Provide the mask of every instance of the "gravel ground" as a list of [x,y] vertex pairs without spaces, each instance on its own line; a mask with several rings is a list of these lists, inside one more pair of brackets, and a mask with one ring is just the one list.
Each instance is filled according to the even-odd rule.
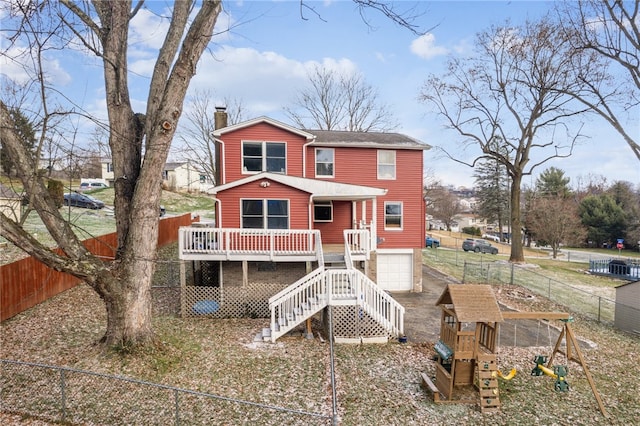
[[[3,323],[0,330],[0,358],[47,364],[122,376],[271,405],[331,415],[331,383],[329,373],[329,344],[323,339],[308,340],[298,335],[282,338],[275,344],[253,342],[254,335],[269,323],[266,319],[244,319],[222,320],[197,319],[183,320],[172,315],[177,305],[175,289],[158,290],[155,294],[155,328],[160,344],[152,350],[129,355],[103,351],[96,343],[104,333],[105,318],[104,306],[91,289],[82,284]],[[571,386],[571,392],[554,392],[554,380],[548,376],[534,377],[530,375],[535,354],[550,355],[553,348],[546,343],[538,347],[499,347],[498,366],[504,372],[516,367],[518,373],[514,379],[500,382],[501,412],[481,415],[477,404],[434,404],[429,394],[420,385],[420,373],[434,374],[433,341],[410,341],[404,344],[394,342],[384,345],[339,345],[335,348],[337,407],[340,425],[602,425],[635,425],[640,415],[640,370],[639,364],[640,340],[597,323],[577,318],[572,328],[580,338],[593,343],[583,354],[608,413],[607,420],[602,416],[584,373],[578,364],[570,362],[567,380]],[[505,291],[505,286],[496,295],[502,304],[518,310],[563,310],[543,299],[522,297],[522,291]],[[235,417],[227,412],[224,417],[212,420],[212,424],[276,424],[265,414],[257,420]],[[5,413],[0,416],[0,423],[37,425],[50,424],[42,420]],[[289,419],[279,424],[313,424],[307,419]],[[559,365],[568,363],[561,356],[554,364]]]

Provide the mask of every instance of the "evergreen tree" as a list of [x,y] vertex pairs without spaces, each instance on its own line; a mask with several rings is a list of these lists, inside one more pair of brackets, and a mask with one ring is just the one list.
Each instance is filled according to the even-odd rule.
[[608,244],[612,244],[617,238],[621,238],[625,230],[626,224],[626,216],[625,212],[621,206],[617,204],[615,198],[609,194],[603,194],[601,195],[585,197],[580,204],[579,212],[582,222],[587,228],[588,232],[587,236],[590,241],[600,246],[604,243]]
[[498,229],[502,240],[502,234],[503,226],[508,219],[510,213],[509,204],[509,195],[510,181],[506,167],[495,159],[488,159],[481,162],[476,166],[474,176],[475,180],[476,198],[477,199],[476,210],[479,216],[491,223],[498,223]]
[[536,187],[537,191],[540,196],[562,196],[564,197],[569,195],[571,191],[569,187],[570,178],[564,176],[564,171],[555,167],[551,167],[544,170],[536,180]]

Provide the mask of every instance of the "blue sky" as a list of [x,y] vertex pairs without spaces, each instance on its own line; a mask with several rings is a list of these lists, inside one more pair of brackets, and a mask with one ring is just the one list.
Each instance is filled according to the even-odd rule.
[[[242,101],[244,117],[248,119],[265,115],[288,123],[284,108],[292,105],[295,95],[307,82],[307,70],[318,64],[342,70],[359,72],[378,91],[380,100],[391,108],[400,124],[399,131],[434,146],[455,147],[456,133],[443,131],[441,123],[417,97],[428,74],[442,72],[447,54],[464,54],[471,51],[475,34],[493,24],[503,24],[507,18],[513,23],[540,16],[552,6],[552,2],[530,1],[448,1],[418,2],[417,6],[424,13],[417,22],[423,29],[434,28],[422,38],[394,24],[375,11],[365,12],[370,25],[364,23],[352,1],[304,1],[316,11],[301,9],[299,0],[264,1],[228,1],[216,27],[219,33],[198,66],[198,73],[192,83],[191,90],[210,90],[218,100],[233,98]],[[554,166],[564,170],[574,183],[590,174],[606,176],[609,181],[624,180],[640,185],[640,165],[620,136],[605,123],[591,118],[588,132],[591,138],[580,145],[572,157],[546,164],[534,172],[533,178],[524,180],[528,185],[548,166]],[[94,59],[76,53],[54,58],[50,62],[50,74],[66,87],[66,92],[88,111],[104,116],[103,89],[100,64]],[[133,23],[132,40],[130,44],[130,68],[140,77],[132,77],[132,96],[136,110],[143,111],[148,80],[166,25],[148,10],[141,10]],[[472,169],[441,157],[433,150],[425,154],[425,167],[445,184],[473,186]],[[167,2],[154,0],[148,4],[156,12],[162,12]],[[400,8],[413,6],[416,2],[396,2]],[[2,63],[2,68],[11,74],[10,65]]]

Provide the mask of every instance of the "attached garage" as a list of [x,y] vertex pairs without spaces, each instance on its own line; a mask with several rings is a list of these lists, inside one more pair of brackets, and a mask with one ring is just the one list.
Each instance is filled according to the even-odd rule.
[[377,257],[377,283],[383,289],[389,291],[409,291],[413,290],[413,250],[378,250]]

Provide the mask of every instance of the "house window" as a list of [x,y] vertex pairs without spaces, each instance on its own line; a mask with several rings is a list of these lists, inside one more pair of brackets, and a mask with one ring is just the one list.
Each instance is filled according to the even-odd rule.
[[314,222],[333,222],[333,207],[331,201],[319,201],[314,203],[314,208],[313,212],[314,216]]
[[241,217],[242,228],[265,229],[289,229],[289,204],[288,200],[258,199],[247,199],[242,201],[242,219]]
[[162,178],[163,180],[167,180],[169,179],[169,175],[168,170],[163,170],[162,174]]
[[378,150],[378,179],[389,180],[396,180],[396,152],[389,150]]
[[242,159],[243,171],[247,173],[258,173],[263,171],[277,173],[286,173],[286,144],[273,142],[242,142]]
[[402,202],[385,202],[385,229],[396,230],[402,230]]
[[107,162],[106,165],[107,173],[113,173],[114,171],[113,167],[113,163]]
[[316,177],[334,177],[334,149],[324,148],[316,148],[315,152],[316,166]]
[[200,183],[206,183],[206,175],[202,174],[201,175],[200,173],[199,178]]

